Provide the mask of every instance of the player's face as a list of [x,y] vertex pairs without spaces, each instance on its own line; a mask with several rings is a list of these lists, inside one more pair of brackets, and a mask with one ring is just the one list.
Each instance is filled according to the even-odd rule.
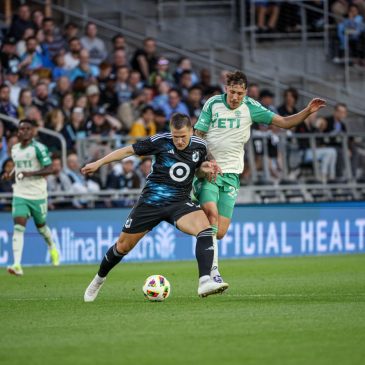
[[184,127],[179,129],[177,129],[171,127],[171,133],[173,138],[173,142],[175,146],[178,150],[183,150],[189,145],[193,130],[187,126]]
[[26,142],[32,139],[34,134],[34,128],[31,124],[27,123],[23,123],[19,126],[18,131],[18,137],[21,142]]
[[232,85],[226,86],[227,98],[227,102],[231,109],[235,109],[239,107],[244,97],[246,96],[247,90],[244,84],[236,84]]

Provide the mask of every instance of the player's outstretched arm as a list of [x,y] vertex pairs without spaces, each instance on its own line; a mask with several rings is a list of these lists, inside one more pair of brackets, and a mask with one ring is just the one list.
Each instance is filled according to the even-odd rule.
[[307,107],[302,110],[298,113],[290,116],[284,117],[275,114],[272,120],[272,124],[281,128],[288,129],[296,126],[302,122],[311,114],[317,111],[326,106],[325,100],[319,98],[315,98],[308,103]]
[[110,153],[102,158],[94,162],[88,164],[84,166],[81,170],[82,173],[86,175],[91,174],[97,171],[100,167],[104,165],[115,161],[119,161],[125,158],[135,154],[133,147],[131,145],[114,151]]

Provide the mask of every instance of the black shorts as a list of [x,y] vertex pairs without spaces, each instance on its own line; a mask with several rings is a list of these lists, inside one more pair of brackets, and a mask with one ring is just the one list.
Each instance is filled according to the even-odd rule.
[[138,201],[130,213],[123,227],[122,231],[126,233],[140,233],[151,230],[161,222],[165,221],[175,226],[179,218],[190,213],[201,210],[199,206],[195,205],[191,200],[187,200],[181,202],[173,203],[166,206],[155,206]]

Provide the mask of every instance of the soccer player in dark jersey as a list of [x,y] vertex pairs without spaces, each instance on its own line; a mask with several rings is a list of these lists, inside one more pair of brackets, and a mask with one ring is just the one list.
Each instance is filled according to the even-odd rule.
[[172,224],[185,233],[196,236],[196,255],[199,271],[199,279],[198,296],[205,296],[221,292],[228,288],[228,284],[215,282],[210,276],[213,259],[213,232],[205,213],[191,201],[190,194],[193,179],[195,175],[215,178],[219,170],[218,166],[213,162],[206,161],[207,149],[205,141],[193,135],[193,131],[190,119],[187,115],[176,113],[170,118],[170,125],[171,133],[158,134],[137,142],[132,145],[119,149],[111,153],[97,161],[86,165],[81,171],[85,174],[92,174],[105,164],[123,159],[132,155],[155,155],[155,161],[152,167],[152,171],[148,177],[144,188],[138,201],[133,208],[128,217],[117,241],[107,252],[102,261],[98,272],[87,288],[84,295],[84,302],[90,302],[94,301],[110,270],[121,261],[126,254],[133,249],[140,239],[162,221],[166,221]]

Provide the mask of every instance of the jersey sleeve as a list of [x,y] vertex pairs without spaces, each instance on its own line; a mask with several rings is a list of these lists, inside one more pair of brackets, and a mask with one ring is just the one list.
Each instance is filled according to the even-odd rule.
[[52,162],[49,155],[48,149],[45,145],[38,143],[36,143],[35,146],[36,156],[40,163],[43,168],[52,164]]
[[199,168],[203,162],[207,160],[207,148],[208,147],[204,146],[200,149],[200,157],[199,161],[197,165],[197,168]]
[[154,155],[160,152],[161,148],[161,141],[163,140],[163,136],[155,135],[150,137],[136,142],[136,143],[132,144],[132,146],[136,155],[140,156],[147,155]]
[[263,106],[257,101],[251,98],[247,97],[246,104],[249,109],[251,117],[253,123],[257,123],[266,124],[268,125],[271,124],[273,117],[276,114]]
[[194,126],[194,129],[199,130],[203,132],[207,132],[209,129],[211,123],[212,117],[212,110],[211,106],[212,106],[211,98],[205,103],[199,117],[197,122]]

